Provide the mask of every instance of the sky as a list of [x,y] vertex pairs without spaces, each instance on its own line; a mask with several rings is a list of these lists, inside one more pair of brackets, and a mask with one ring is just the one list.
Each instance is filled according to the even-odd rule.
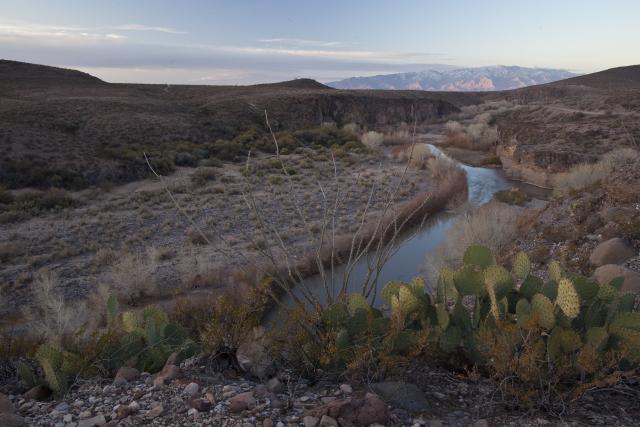
[[209,84],[245,84],[280,81],[304,77],[326,82],[349,77],[422,70],[433,64],[449,64],[457,66],[515,65],[531,67],[560,68],[581,73],[640,63],[640,0],[539,0],[535,1],[501,0],[388,0],[325,0],[321,1],[289,0],[236,1],[196,0],[0,0],[0,58],[80,69],[110,82]]

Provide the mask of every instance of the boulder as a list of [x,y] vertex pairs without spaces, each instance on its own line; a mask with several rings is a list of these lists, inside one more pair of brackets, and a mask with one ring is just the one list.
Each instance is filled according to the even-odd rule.
[[171,364],[166,364],[153,380],[153,384],[157,386],[161,386],[177,377],[179,375],[180,371],[179,367],[175,365]]
[[118,380],[123,379],[128,382],[132,381],[136,379],[140,376],[140,372],[135,368],[123,366],[123,367],[119,368],[116,374],[114,380],[114,384]]
[[592,252],[589,259],[590,263],[595,266],[598,267],[608,264],[620,264],[635,256],[635,251],[624,239],[618,238],[611,238],[597,245]]
[[23,394],[23,397],[27,400],[35,400],[40,401],[48,399],[51,396],[52,392],[49,388],[43,385],[37,385],[32,388]]
[[266,330],[261,326],[255,328],[247,339],[241,343],[236,353],[236,357],[239,365],[244,371],[249,373],[260,379],[265,379],[275,374],[275,368],[273,360],[268,351],[268,340],[266,336]]
[[594,273],[594,279],[600,284],[607,284],[617,277],[622,277],[624,280],[621,291],[627,293],[640,293],[640,273],[628,269],[622,266],[613,264],[607,264],[597,268]]
[[321,419],[325,416],[335,420],[341,420],[341,424],[359,426],[367,426],[377,423],[387,425],[389,421],[389,412],[386,405],[376,394],[368,393],[363,399],[348,398],[344,399],[338,399],[323,405],[310,409],[305,415]]
[[371,385],[371,389],[380,396],[388,403],[395,407],[399,407],[411,413],[426,412],[430,407],[430,403],[422,391],[414,384],[403,382],[396,382],[391,381],[385,382],[375,383]]
[[229,399],[229,410],[234,413],[238,413],[244,410],[252,409],[256,406],[256,401],[252,391],[248,391],[250,392],[241,393]]

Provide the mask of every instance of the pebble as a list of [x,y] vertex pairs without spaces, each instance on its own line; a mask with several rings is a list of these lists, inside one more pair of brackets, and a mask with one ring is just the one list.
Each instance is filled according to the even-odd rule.
[[184,388],[184,394],[185,394],[192,397],[198,394],[199,390],[199,384],[193,382],[189,384]]

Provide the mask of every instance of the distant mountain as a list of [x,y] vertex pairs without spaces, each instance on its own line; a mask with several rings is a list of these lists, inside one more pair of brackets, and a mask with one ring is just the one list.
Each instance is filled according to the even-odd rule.
[[487,91],[515,89],[538,84],[548,83],[576,76],[578,75],[565,70],[557,69],[530,68],[514,66],[498,66],[446,69],[447,68],[429,69],[418,72],[411,72],[365,77],[355,77],[329,83],[329,86],[340,89],[401,89],[440,91]]

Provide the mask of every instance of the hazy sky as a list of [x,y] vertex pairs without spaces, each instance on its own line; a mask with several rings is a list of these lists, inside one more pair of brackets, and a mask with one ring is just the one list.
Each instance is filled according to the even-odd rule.
[[463,66],[476,66],[500,64],[570,69],[579,72],[591,72],[616,66],[640,63],[640,0],[547,0],[527,1],[489,0],[303,1],[272,1],[64,0],[0,0],[0,58],[47,64],[81,69],[111,82],[194,83],[217,84],[266,82],[306,77],[327,81],[353,76],[378,74],[421,69],[420,64],[442,63]]

